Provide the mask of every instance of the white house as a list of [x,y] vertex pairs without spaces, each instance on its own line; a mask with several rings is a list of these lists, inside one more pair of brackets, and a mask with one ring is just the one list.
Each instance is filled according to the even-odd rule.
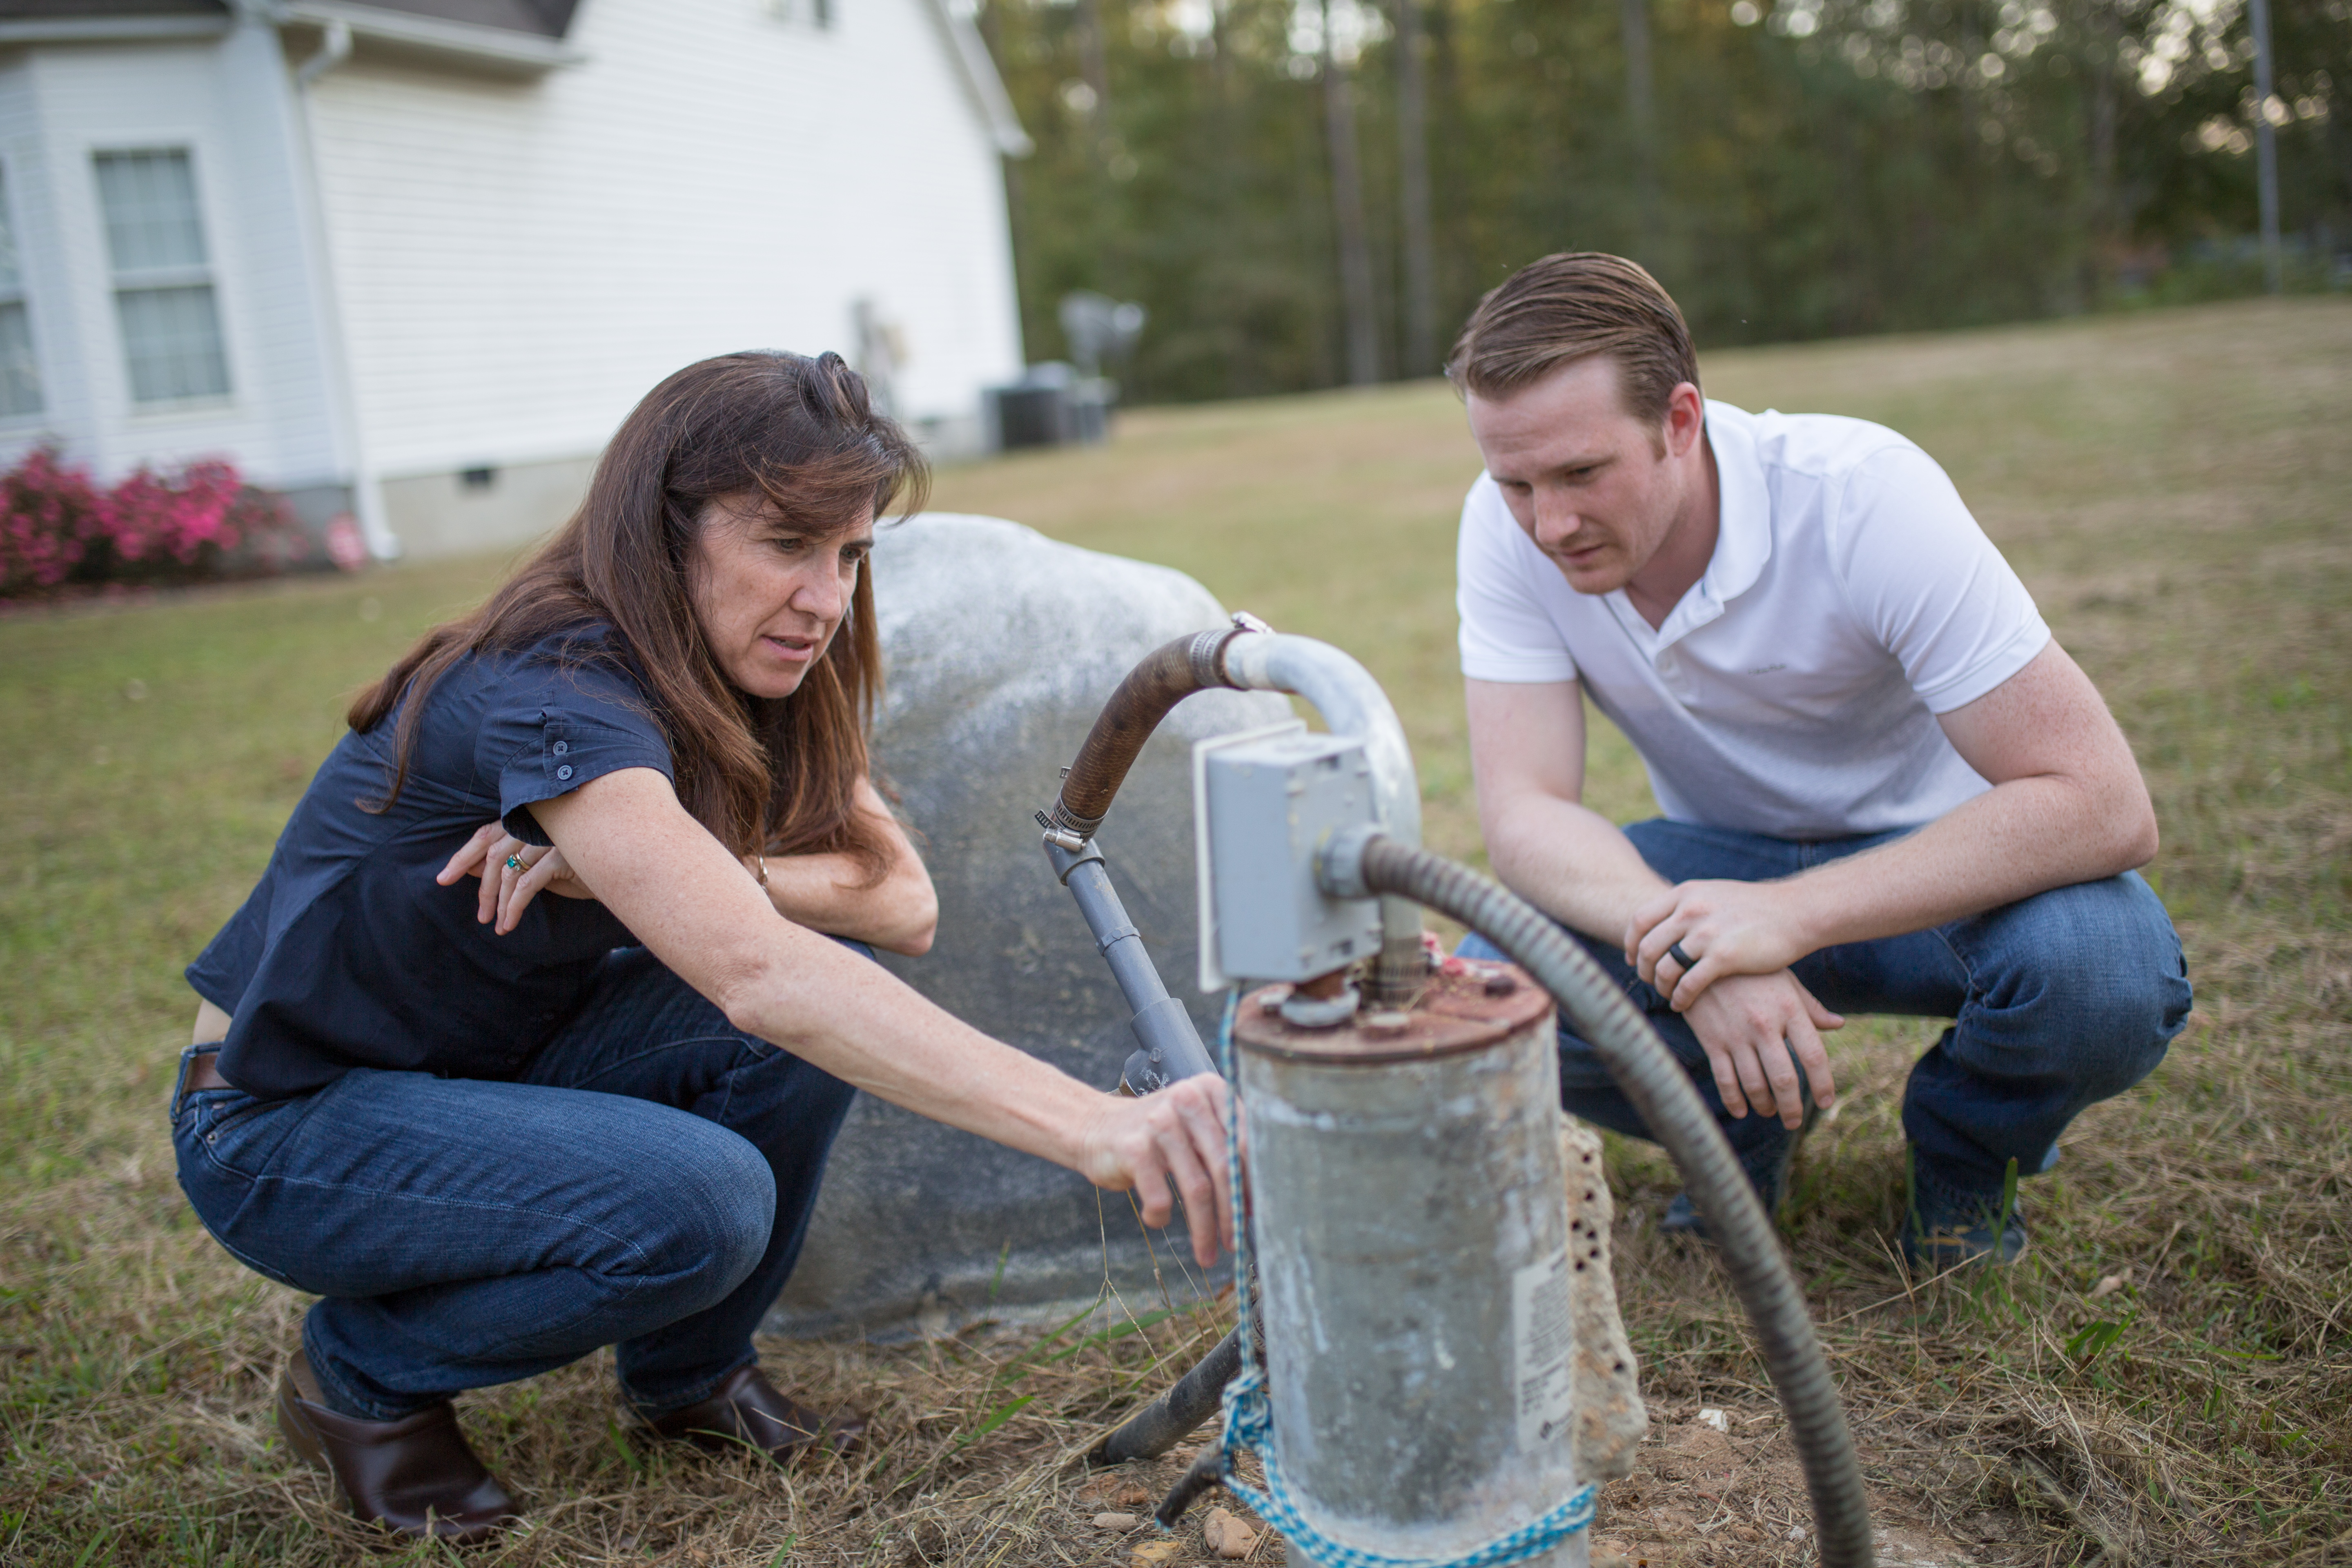
[[1029,146],[960,0],[0,0],[0,464],[47,437],[109,479],[133,466],[225,454],[315,521],[350,509],[379,553],[436,554],[526,539],[563,518],[616,422],[656,381],[695,358],[747,346],[841,351],[884,387],[894,409],[943,455],[982,446],[982,390],[1022,368],[1001,158]]

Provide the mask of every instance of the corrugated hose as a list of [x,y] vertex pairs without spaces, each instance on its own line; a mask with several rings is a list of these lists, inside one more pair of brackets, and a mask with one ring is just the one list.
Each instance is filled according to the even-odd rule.
[[1874,1559],[1866,1493],[1841,1404],[1803,1299],[1769,1219],[1710,1110],[1643,1014],[1584,949],[1536,907],[1466,867],[1376,833],[1339,835],[1318,860],[1318,878],[1334,897],[1402,894],[1451,917],[1487,938],[1542,984],[1597,1054],[1680,1171],[1749,1318],[1784,1411],[1811,1499],[1822,1568],[1869,1568]]

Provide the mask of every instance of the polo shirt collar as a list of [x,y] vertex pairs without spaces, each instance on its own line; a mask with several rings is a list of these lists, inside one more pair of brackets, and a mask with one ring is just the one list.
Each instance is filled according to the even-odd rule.
[[1730,405],[1711,401],[1707,403],[1706,435],[1716,458],[1719,492],[1718,539],[1707,569],[1698,585],[1701,593],[1721,605],[1754,586],[1769,558],[1772,546],[1769,493],[1749,415]]
[[[1719,495],[1717,539],[1706,570],[1669,615],[1654,637],[1660,650],[1720,616],[1729,602],[1755,585],[1769,558],[1772,545],[1769,493],[1751,425],[1751,416],[1735,406],[1710,400],[1706,403],[1706,436],[1716,460]],[[1625,599],[1621,614],[1641,620]],[[1622,589],[1610,595],[1612,602],[1624,599]]]

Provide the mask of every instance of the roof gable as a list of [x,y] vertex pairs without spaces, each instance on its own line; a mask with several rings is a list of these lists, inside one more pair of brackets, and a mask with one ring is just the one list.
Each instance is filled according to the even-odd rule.
[[[499,29],[555,39],[563,38],[577,8],[578,0],[354,0],[361,8]],[[91,21],[161,17],[226,18],[233,11],[228,0],[0,0],[0,21]]]
[[189,16],[226,19],[231,10],[226,0],[0,0],[0,20],[92,20],[159,16]]
[[[565,39],[580,0],[266,0],[268,19],[320,39],[301,75],[304,81],[349,57],[354,45],[463,69],[530,78],[585,58]],[[234,14],[231,0],[0,0],[0,44],[210,36],[226,29]],[[1004,156],[1024,157],[1033,150],[992,61],[971,20],[972,0],[915,0],[934,22],[989,139]]]
[[370,9],[398,12],[426,18],[501,29],[559,39],[564,37],[577,6],[577,0],[361,0]]

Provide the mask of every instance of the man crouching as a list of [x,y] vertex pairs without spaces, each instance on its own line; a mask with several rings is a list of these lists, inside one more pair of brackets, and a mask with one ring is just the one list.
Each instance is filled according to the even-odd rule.
[[[1769,1213],[1779,1206],[1796,1142],[1836,1090],[1822,1037],[1848,1010],[1954,1019],[1911,1072],[1902,1109],[1913,1183],[1902,1245],[1921,1268],[2021,1255],[2028,1233],[2001,1198],[2008,1172],[2045,1173],[2072,1119],[2151,1072],[2191,1005],[2180,946],[2163,906],[2136,871],[2157,849],[2155,813],[2129,748],[2090,680],[2052,638],[2031,597],[1933,459],[1895,432],[1849,417],[1749,412],[1703,398],[1688,331],[1675,303],[1643,268],[1614,256],[1569,253],[1526,267],[1480,302],[1448,362],[1487,468],[1465,500],[1458,546],[1460,640],[1480,817],[1496,875],[1580,938],[1649,1015],[1710,1102]],[[1580,692],[1621,728],[1643,757],[1664,816],[1621,830],[1580,803],[1586,749]],[[1562,1100],[1577,1115],[1634,1136],[1648,1131],[1583,1040],[1561,1030]],[[1668,1208],[1666,1229],[1705,1234],[1685,1195]]]

